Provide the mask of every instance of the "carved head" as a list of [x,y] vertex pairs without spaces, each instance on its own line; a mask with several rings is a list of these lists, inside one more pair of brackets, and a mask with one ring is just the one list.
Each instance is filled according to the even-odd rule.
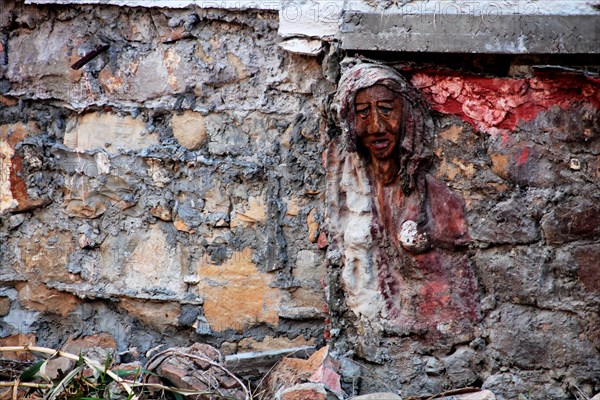
[[373,157],[381,160],[396,157],[402,129],[402,102],[400,96],[383,85],[377,84],[367,88],[361,89],[356,93],[355,102],[355,126],[357,137],[357,145]]
[[379,64],[361,63],[346,70],[341,77],[336,95],[336,103],[339,120],[346,143],[346,152],[358,152],[363,158],[374,157],[378,158],[397,157],[404,191],[409,192],[416,188],[418,177],[428,170],[432,156],[430,140],[433,130],[433,121],[423,100],[417,91],[393,68]]

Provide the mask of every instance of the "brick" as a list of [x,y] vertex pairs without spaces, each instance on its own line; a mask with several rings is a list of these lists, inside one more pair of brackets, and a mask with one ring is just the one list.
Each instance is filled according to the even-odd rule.
[[214,265],[204,258],[197,268],[197,272],[201,279],[198,288],[199,292],[205,299],[204,308],[205,316],[213,331],[223,331],[229,329],[240,331],[256,324],[265,323],[276,325],[278,321],[278,308],[280,295],[277,289],[269,287],[274,277],[271,274],[260,272],[252,261],[252,253],[248,248],[240,252],[236,252],[221,265]]
[[341,395],[340,377],[337,373],[338,366],[336,361],[329,356],[329,347],[325,346],[310,356],[308,360],[293,358],[286,358],[279,362],[271,371],[265,380],[267,386],[267,390],[274,393],[285,393],[294,386],[306,382],[310,382],[316,384],[324,389],[326,388]]
[[173,115],[171,123],[173,134],[178,143],[187,149],[194,150],[200,148],[208,139],[203,115],[201,113],[190,111],[186,111],[182,114]]
[[[89,113],[84,115],[70,119],[68,122],[65,134],[64,141],[65,146],[82,151],[97,149],[102,149],[110,153],[117,153],[119,149],[137,151],[158,144],[158,138],[156,134],[146,133],[145,124],[141,119],[135,119],[130,116],[126,116],[122,117],[114,113]],[[102,131],[102,136],[97,133]]]

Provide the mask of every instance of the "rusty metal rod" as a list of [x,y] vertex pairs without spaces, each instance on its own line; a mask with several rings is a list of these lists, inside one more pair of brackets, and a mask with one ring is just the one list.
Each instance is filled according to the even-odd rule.
[[111,45],[102,45],[85,55],[79,60],[73,64],[71,66],[72,69],[77,70],[81,68],[101,53],[107,50],[110,46]]

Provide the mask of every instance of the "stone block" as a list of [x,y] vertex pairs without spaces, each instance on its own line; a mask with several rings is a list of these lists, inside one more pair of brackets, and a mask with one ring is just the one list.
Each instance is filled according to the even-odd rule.
[[18,299],[23,308],[39,311],[45,313],[50,313],[66,317],[74,311],[81,302],[78,298],[70,294],[47,288],[45,284],[25,283],[20,283],[15,286],[19,292]]
[[319,252],[311,250],[299,250],[296,255],[296,261],[293,272],[294,278],[299,279],[304,284],[313,285],[321,281],[325,272],[325,268],[324,266],[322,252]]
[[198,149],[203,144],[207,141],[207,134],[204,121],[204,117],[201,113],[189,111],[186,111],[182,114],[177,114],[173,115],[171,122],[174,137],[180,145],[190,150]]
[[[84,40],[74,35],[67,23],[48,19],[44,23],[40,23],[35,29],[27,30],[20,30],[19,34],[11,35],[8,44],[9,54],[6,75],[13,85],[11,92],[17,94],[28,93],[36,98],[53,98],[67,100],[73,92],[72,88],[81,78],[83,70],[75,71],[69,67],[81,57],[77,50]],[[51,52],[40,50],[49,48],[55,49]],[[17,51],[10,51],[10,49],[20,49]]]
[[226,189],[218,186],[216,186],[206,191],[204,198],[205,203],[204,210],[210,214],[209,219],[212,222],[217,226],[227,226],[229,222],[231,206],[231,202],[230,197],[226,194]]
[[20,251],[20,260],[19,264],[13,267],[26,278],[29,282],[44,283],[53,282],[72,283],[81,281],[79,276],[70,273],[68,269],[69,259],[69,255],[75,251],[76,245],[70,232],[44,232],[40,230],[36,232],[30,237],[21,237],[17,245]]
[[459,394],[447,396],[439,397],[439,400],[496,400],[496,397],[494,393],[488,390],[483,390],[481,391],[476,391],[471,393]]
[[266,218],[266,207],[263,199],[258,197],[249,197],[247,205],[239,204],[233,204],[233,216],[231,220],[231,227],[234,228],[238,226],[250,226],[258,222],[264,222]]
[[134,206],[136,202],[133,194],[133,190],[125,180],[120,177],[114,176],[109,176],[104,179],[96,179],[81,175],[74,175],[66,180],[64,200],[67,214],[72,217],[87,218],[93,219],[98,217],[106,212],[109,208],[113,207],[122,211]]
[[140,119],[135,119],[130,116],[120,116],[114,113],[96,113],[94,112],[73,118],[68,121],[64,139],[64,145],[76,150],[83,151],[98,149],[102,149],[110,153],[117,153],[121,150],[128,151],[138,151],[149,147],[158,144],[158,139],[157,135],[146,132],[145,123]]
[[246,352],[258,352],[298,347],[313,346],[314,344],[314,339],[305,340],[304,336],[299,336],[294,339],[290,339],[286,337],[279,337],[267,336],[260,341],[252,338],[244,338],[239,341],[236,350],[237,353]]
[[500,248],[494,248],[477,251],[474,259],[478,269],[480,270],[481,282],[485,287],[487,292],[492,295],[498,300],[526,304],[536,304],[537,299],[547,293],[548,288],[545,283],[554,279],[549,273],[546,263],[551,254],[547,248],[535,246],[518,246],[508,252]]
[[522,185],[527,186],[547,188],[553,187],[566,181],[562,176],[561,171],[569,168],[568,165],[560,165],[555,162],[555,158],[546,147],[537,144],[529,140],[515,140],[508,144],[503,143],[499,136],[492,140],[492,144],[488,149],[488,155],[492,163],[492,170],[495,174],[504,179]]
[[525,244],[535,242],[541,238],[539,225],[537,221],[527,209],[524,199],[512,198],[512,199],[498,203],[490,210],[474,209],[469,215],[470,222],[469,229],[472,238],[479,241],[498,244]]
[[578,268],[578,281],[581,282],[586,291],[592,294],[596,294],[600,293],[600,244],[589,244],[591,245],[579,246],[574,249],[573,256]]
[[[27,334],[19,333],[19,334],[8,336],[0,339],[0,347],[9,346],[15,346],[36,345],[36,335],[32,333]],[[28,351],[18,351],[16,352],[2,352],[2,358],[19,361],[35,361],[35,356]]]
[[197,273],[200,278],[198,288],[200,295],[205,298],[204,307],[204,313],[213,331],[223,331],[229,329],[241,331],[256,324],[267,323],[275,326],[278,322],[278,309],[280,294],[278,290],[270,286],[274,278],[271,274],[260,272],[252,259],[252,252],[245,248],[243,251],[234,253],[220,265],[214,265],[204,258],[197,266]]
[[[110,335],[106,333],[101,333],[94,335],[81,337],[76,339],[69,337],[60,350],[72,354],[85,356],[103,365],[109,356],[113,357],[117,349],[117,344],[114,338]],[[58,357],[49,361],[46,368],[46,374],[52,379],[57,379],[61,376],[60,369],[63,373],[68,373],[75,364],[75,361],[64,357]]]
[[498,399],[516,399],[525,398],[533,400],[559,400],[571,397],[565,390],[561,382],[553,378],[549,372],[544,370],[533,370],[531,371],[521,371],[501,372],[493,374],[486,378],[482,386],[483,389],[493,392]]
[[222,116],[215,114],[208,114],[204,120],[206,132],[209,138],[208,148],[210,153],[216,155],[239,155],[245,153],[247,149],[249,138],[233,121],[229,120]]
[[475,351],[467,347],[460,347],[451,355],[443,359],[446,373],[452,383],[452,387],[466,387],[474,385],[479,377],[477,375],[473,370]]
[[577,240],[593,240],[600,237],[600,204],[592,199],[584,198],[577,198],[569,201],[558,206],[544,217],[541,222],[546,242],[552,244],[559,244]]
[[160,332],[164,332],[169,326],[178,326],[178,317],[181,311],[181,304],[174,302],[159,302],[147,300],[127,298],[121,298],[119,302],[119,307],[126,311],[128,314],[137,319],[145,325],[154,329]]
[[94,283],[103,283],[104,290],[114,293],[124,293],[132,297],[152,298],[154,296],[168,296],[175,297],[185,292],[187,285],[182,281],[186,270],[182,251],[180,247],[167,241],[167,232],[162,229],[165,224],[157,223],[144,230],[116,236],[109,236],[100,247],[100,259],[94,277]]
[[317,219],[318,210],[315,208],[310,211],[307,217],[308,235],[307,240],[312,243],[316,243],[318,238],[319,230],[320,225]]
[[23,209],[27,208],[32,202],[29,198],[23,177],[22,164],[22,159],[15,154],[15,146],[28,136],[38,134],[39,130],[33,122],[26,123],[28,124],[21,123],[0,125],[0,213],[9,210]]
[[[549,370],[563,367],[586,366],[593,360],[597,360],[599,356],[598,351],[585,336],[582,322],[575,314],[567,312],[549,311],[536,309],[532,307],[505,304],[491,313],[484,323],[486,329],[489,333],[489,347],[505,365],[511,365],[528,370],[532,369]],[[494,388],[487,388],[495,392]]]
[[177,230],[191,233],[204,222],[201,212],[205,205],[204,200],[192,192],[180,192],[176,198],[177,202],[174,208],[174,225]]
[[6,297],[0,297],[0,317],[2,317],[6,316],[10,312],[10,308],[11,304],[10,298]]

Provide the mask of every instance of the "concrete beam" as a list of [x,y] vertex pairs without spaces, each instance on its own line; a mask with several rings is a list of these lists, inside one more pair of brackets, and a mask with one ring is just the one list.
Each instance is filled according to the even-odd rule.
[[408,3],[400,7],[376,8],[365,6],[364,2],[354,1],[344,11],[340,27],[340,38],[343,48],[355,50],[370,50],[418,52],[479,53],[514,54],[600,54],[600,11],[582,0],[565,1],[549,1],[544,3],[528,1],[453,1],[417,1]]

